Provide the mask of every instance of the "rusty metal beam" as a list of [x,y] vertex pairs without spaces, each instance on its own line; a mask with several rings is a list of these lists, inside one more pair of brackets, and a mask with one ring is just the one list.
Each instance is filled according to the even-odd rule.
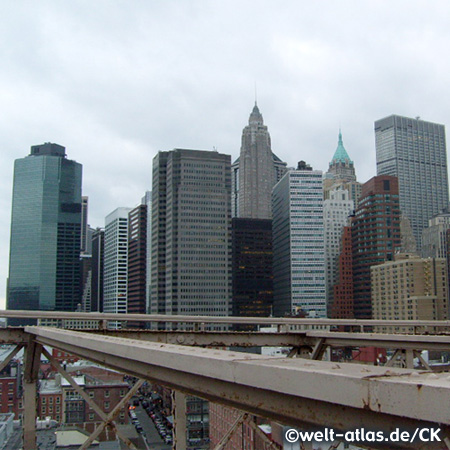
[[24,409],[23,432],[23,450],[36,450],[36,416],[37,406],[36,402],[37,394],[37,383],[40,364],[40,358],[42,347],[39,343],[37,343],[32,335],[28,335],[28,343],[25,349],[23,386],[24,388]]
[[187,419],[186,414],[187,410],[186,399],[186,394],[176,390],[172,392],[172,412],[174,420],[173,437],[173,448],[176,450],[186,450],[188,445],[187,440]]
[[208,347],[257,347],[262,346],[285,347],[296,347],[309,346],[313,349],[320,340],[324,346],[339,347],[375,347],[393,349],[401,348],[418,350],[423,349],[438,351],[448,351],[450,347],[450,336],[365,333],[324,332],[311,330],[305,331],[296,331],[275,333],[271,332],[223,332],[207,331],[201,332],[173,331],[128,330],[82,330],[90,333],[134,339],[138,340],[168,344]]
[[[104,429],[107,426],[112,422],[121,409],[132,397],[142,385],[145,382],[142,379],[137,381],[130,391],[121,400],[114,408],[101,424],[100,423],[97,427],[84,443],[80,446],[79,450],[87,450],[94,441],[101,433]],[[130,448],[135,448],[134,445]]]
[[[43,355],[49,360],[52,365],[58,372],[61,376],[67,380],[72,387],[97,414],[105,423],[108,418],[106,413],[102,410],[86,392],[86,391],[79,386],[73,378],[67,371],[63,369],[59,363],[44,347],[42,351]],[[114,429],[113,430],[116,434],[127,446],[133,450],[136,450],[136,448],[132,442],[125,436],[119,430],[116,426],[114,422],[110,422],[110,426]]]
[[25,345],[28,341],[27,336],[24,332],[23,328],[11,328],[0,328],[0,344],[12,344],[17,345],[15,344]]
[[[339,364],[301,359],[272,358],[258,355],[144,342],[50,328],[26,327],[26,331],[34,335],[39,343],[53,346],[124,372],[159,383],[180,391],[233,407],[292,426],[327,426],[344,431],[363,427],[391,432],[397,427],[412,431],[418,426],[439,426],[446,437],[450,437],[450,417],[447,412],[450,401],[450,385],[447,374],[433,374],[403,369],[389,369],[356,364]],[[402,443],[402,447],[419,450],[440,448],[432,443],[420,444]]]
[[279,450],[281,447],[273,442],[256,424],[252,418],[247,417],[246,421],[255,434],[257,434],[264,443],[265,447],[265,450]]
[[247,419],[249,413],[241,412],[238,416],[235,421],[225,434],[223,436],[216,446],[215,445],[214,450],[223,450],[224,448],[233,436],[234,434],[237,430],[240,425]]
[[0,363],[0,372],[4,369],[23,347],[23,345],[19,345],[15,346],[5,359]]

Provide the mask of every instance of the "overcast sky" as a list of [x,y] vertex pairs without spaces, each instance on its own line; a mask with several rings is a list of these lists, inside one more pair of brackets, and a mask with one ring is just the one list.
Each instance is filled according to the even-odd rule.
[[450,125],[450,26],[450,3],[446,1],[286,1],[136,0],[0,1],[0,206],[3,219],[0,223],[0,307],[4,306],[8,269],[13,161],[27,155],[31,145],[53,142],[66,146],[68,157],[83,164],[83,194],[90,198],[89,224],[103,227],[105,216],[118,206],[136,206],[146,190],[151,190],[151,163],[156,151],[183,148],[213,150],[238,156],[242,131],[254,104],[256,82],[258,105],[271,134],[273,151],[291,166],[303,159],[317,169],[326,170],[336,148],[338,131],[341,125],[346,150],[354,161],[359,181],[364,182],[376,174],[373,121],[394,113]]

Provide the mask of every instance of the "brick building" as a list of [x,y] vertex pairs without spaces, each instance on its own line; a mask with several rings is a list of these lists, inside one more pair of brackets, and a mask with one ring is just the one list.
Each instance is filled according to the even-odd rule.
[[401,246],[399,192],[398,179],[392,176],[385,175],[374,177],[363,185],[360,199],[352,223],[353,274],[354,296],[354,318],[359,319],[372,319],[371,285],[370,268],[374,266],[394,259],[394,253],[399,250]]

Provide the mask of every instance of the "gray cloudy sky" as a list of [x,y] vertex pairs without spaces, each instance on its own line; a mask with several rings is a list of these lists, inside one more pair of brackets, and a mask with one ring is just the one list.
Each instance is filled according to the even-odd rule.
[[271,134],[273,151],[291,166],[303,158],[316,169],[326,170],[336,147],[338,130],[341,125],[346,149],[354,161],[360,181],[366,181],[376,173],[373,127],[374,120],[395,113],[450,125],[450,57],[449,1],[350,1],[178,0],[142,1],[136,0],[4,1],[0,3],[0,206],[3,219],[0,224],[0,308],[4,305],[8,264],[13,160],[28,155],[30,146],[50,141],[65,145],[69,157],[83,164],[83,194],[90,197],[89,223],[93,226],[103,226],[105,216],[118,206],[136,206],[145,190],[151,189],[151,162],[156,152],[177,147],[220,151],[238,157],[242,129],[246,124],[254,102],[254,86],[256,80],[259,106]]

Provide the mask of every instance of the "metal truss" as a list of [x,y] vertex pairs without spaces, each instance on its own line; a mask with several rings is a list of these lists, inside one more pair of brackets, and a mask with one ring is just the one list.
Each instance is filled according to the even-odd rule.
[[[431,367],[422,359],[420,350],[450,351],[450,335],[411,335],[367,333],[350,333],[316,330],[286,331],[293,325],[305,324],[302,319],[268,319],[282,331],[278,333],[247,332],[164,331],[160,332],[121,330],[107,330],[107,322],[123,315],[57,313],[67,319],[99,320],[102,330],[76,331],[45,327],[30,327],[0,330],[0,343],[16,345],[0,367],[4,366],[25,346],[24,391],[25,414],[24,421],[24,450],[35,449],[36,383],[41,352],[82,396],[81,390],[44,347],[51,346],[145,380],[165,385],[175,390],[175,449],[185,449],[185,417],[184,393],[245,411],[241,417],[258,433],[259,428],[248,418],[252,415],[265,417],[293,427],[308,429],[328,427],[343,431],[360,428],[381,430],[388,433],[397,428],[408,431],[419,427],[440,428],[450,450],[450,379],[448,373],[430,373]],[[394,355],[385,367],[321,361],[327,347],[360,347],[371,346],[395,350]],[[219,348],[261,346],[282,346],[290,348],[289,358],[277,358],[219,349]],[[105,426],[114,427],[114,418],[121,406],[108,415],[93,403],[93,408],[103,421],[90,438],[92,442]],[[421,450],[442,450],[446,445],[442,442],[414,443],[396,443],[397,448]],[[173,322],[208,324],[221,319],[236,323],[235,318],[206,318],[176,316]],[[450,322],[413,323],[416,330],[429,328],[445,331]],[[357,329],[371,329],[370,321],[349,321]],[[414,357],[426,370],[412,370]],[[126,315],[126,320],[142,321],[142,315]],[[248,323],[260,323],[261,318],[243,318]],[[166,317],[150,316],[152,321],[168,321]],[[132,444],[118,433],[119,437],[132,449]],[[393,365],[401,365],[410,369],[389,367]],[[34,319],[42,313],[33,313]]]

